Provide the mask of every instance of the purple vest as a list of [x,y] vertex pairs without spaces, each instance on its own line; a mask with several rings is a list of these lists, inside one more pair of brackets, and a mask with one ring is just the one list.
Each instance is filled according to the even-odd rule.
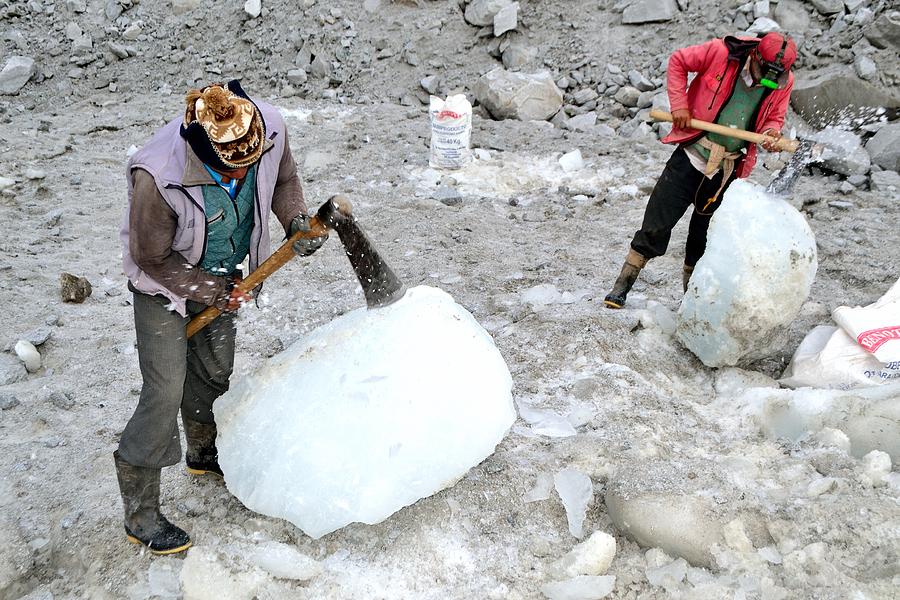
[[[128,190],[128,203],[119,237],[123,245],[123,266],[125,274],[137,290],[150,295],[161,294],[170,299],[175,310],[182,316],[186,315],[185,298],[172,292],[151,278],[136,265],[130,254],[129,245],[129,217],[134,185],[132,171],[139,168],[151,174],[161,195],[177,216],[178,223],[171,249],[182,255],[189,264],[196,266],[202,255],[206,238],[206,222],[202,185],[184,186],[182,182],[189,146],[179,133],[183,119],[178,118],[165,125],[139,150],[132,155],[127,164],[126,175]],[[285,122],[276,107],[254,100],[266,124],[266,147],[257,165],[254,225],[250,241],[249,266],[251,272],[271,254],[268,224],[272,200],[284,147]]]

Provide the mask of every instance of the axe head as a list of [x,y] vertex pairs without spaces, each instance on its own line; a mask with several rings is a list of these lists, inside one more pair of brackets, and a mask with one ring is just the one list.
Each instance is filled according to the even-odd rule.
[[370,309],[388,305],[402,298],[407,288],[382,258],[360,227],[352,213],[352,209],[349,200],[341,195],[337,195],[321,206],[316,215],[328,227],[337,232],[347,256],[364,292],[367,304]]

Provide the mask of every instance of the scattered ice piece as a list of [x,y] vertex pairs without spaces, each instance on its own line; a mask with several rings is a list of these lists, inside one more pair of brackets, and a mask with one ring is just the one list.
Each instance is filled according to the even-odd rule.
[[472,150],[477,160],[486,161],[491,160],[491,154],[488,150],[480,148],[476,148]]
[[766,355],[775,335],[781,332],[794,318],[807,298],[817,267],[816,243],[811,229],[801,213],[783,200],[767,194],[761,187],[738,179],[726,191],[722,206],[714,214],[711,221],[706,252],[697,264],[679,310],[678,339],[707,365],[712,367],[733,366],[743,359]]
[[677,325],[674,313],[666,307],[658,302],[651,300],[647,302],[646,310],[641,311],[641,323],[646,327],[655,327],[662,331],[665,335],[674,335]]
[[757,550],[757,554],[764,560],[774,565],[782,564],[783,559],[781,553],[773,546],[765,546]]
[[605,574],[609,568],[616,553],[616,539],[602,531],[596,531],[584,541],[578,544],[563,557],[554,564],[553,568],[560,576],[573,577],[584,575],[597,576]]
[[664,588],[670,593],[677,589],[686,576],[689,565],[683,558],[678,558],[673,561],[658,567],[652,567],[648,566],[645,570],[645,574],[648,580],[651,585]]
[[726,543],[729,547],[741,554],[751,554],[754,550],[753,545],[745,529],[744,524],[740,519],[734,519],[723,526],[723,536]]
[[251,510],[291,521],[315,539],[353,522],[378,523],[400,509],[450,486],[493,452],[516,418],[511,395],[512,381],[509,370],[489,334],[444,291],[425,286],[412,287],[401,300],[383,308],[353,310],[311,332],[268,361],[258,372],[240,380],[215,403],[219,457],[228,489]]
[[580,170],[584,167],[584,162],[579,148],[562,155],[558,161],[564,172],[569,173]]
[[615,576],[579,576],[568,580],[552,582],[542,585],[541,592],[550,600],[600,600],[612,592],[615,586]]
[[873,487],[879,487],[884,486],[887,482],[887,476],[891,471],[891,458],[887,453],[879,450],[874,450],[863,456],[862,460],[864,472],[864,476]]
[[253,567],[246,571],[247,565],[237,564],[216,550],[202,546],[193,546],[183,561],[180,577],[185,600],[240,600],[256,597],[261,587],[269,580],[269,576],[260,569]]
[[847,453],[851,451],[851,440],[842,430],[826,427],[816,433],[815,437],[818,442],[824,446],[832,446],[840,449]]
[[560,292],[554,284],[539,284],[522,292],[521,296],[523,301],[532,304],[535,308],[539,308],[553,304],[572,304],[578,302],[589,293],[585,290],[578,290],[574,292]]
[[549,499],[553,483],[553,476],[549,473],[540,473],[537,478],[535,485],[524,497],[524,501],[527,503]]
[[538,434],[550,437],[567,437],[575,435],[577,433],[571,422],[564,417],[550,410],[536,409],[520,401],[518,403],[519,415],[527,422],[531,425],[531,430]]
[[269,541],[256,545],[248,557],[248,561],[266,571],[277,578],[302,581],[310,579],[322,572],[322,567],[318,562],[300,552],[295,548],[285,544],[273,541]]
[[566,415],[566,418],[572,426],[572,427],[577,428],[590,423],[593,419],[596,413],[594,409],[587,405],[583,405],[575,408]]
[[251,18],[255,18],[259,16],[261,12],[261,0],[247,0],[244,4],[244,10]]
[[593,485],[590,477],[573,468],[566,468],[554,474],[554,482],[555,488],[560,497],[565,509],[570,533],[575,537],[580,539],[583,535],[583,524],[587,512],[587,508],[593,497]]
[[129,158],[139,150],[139,149],[140,148],[133,144],[131,145],[130,145],[126,152],[126,157]]
[[44,170],[30,168],[25,170],[24,174],[27,179],[32,180],[38,180],[43,179],[47,176]]
[[812,481],[807,488],[807,497],[817,497],[823,494],[833,491],[836,487],[837,483],[835,479],[830,477],[821,477]]
[[149,596],[163,600],[174,600],[181,597],[181,590],[180,575],[182,567],[182,560],[170,557],[160,557],[153,560],[148,570]]
[[41,366],[41,355],[34,345],[27,341],[23,340],[19,340],[15,345],[14,350],[19,359],[22,360],[25,365],[27,371],[32,373],[37,371]]
[[16,184],[15,179],[6,177],[0,177],[0,191],[11,187]]

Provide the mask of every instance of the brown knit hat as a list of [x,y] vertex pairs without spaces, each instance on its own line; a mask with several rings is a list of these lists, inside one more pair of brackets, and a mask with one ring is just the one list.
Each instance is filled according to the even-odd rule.
[[236,80],[225,84],[212,84],[200,90],[192,89],[186,95],[186,110],[181,133],[201,160],[212,167],[227,170],[247,167],[257,162],[262,154],[265,136],[265,126],[258,109],[243,91]]

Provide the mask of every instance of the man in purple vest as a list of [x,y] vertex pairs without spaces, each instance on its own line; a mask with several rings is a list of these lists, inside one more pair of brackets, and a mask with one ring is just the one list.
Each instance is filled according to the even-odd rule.
[[[179,553],[192,545],[188,534],[159,513],[160,468],[179,463],[181,452],[177,416],[180,411],[187,441],[185,457],[189,473],[222,475],[218,462],[212,403],[228,389],[234,361],[235,313],[251,297],[235,287],[241,275],[240,265],[249,254],[249,270],[255,270],[271,253],[267,222],[273,212],[287,235],[309,228],[309,220],[283,117],[274,106],[250,99],[236,80],[187,92],[185,115],[168,123],[131,157],[127,166],[128,205],[121,233],[124,269],[134,301],[137,348],[143,383],[137,408],[125,428],[114,458],[125,512],[124,525],[129,541],[145,545],[155,554]],[[185,336],[188,321],[208,306],[218,307],[224,314],[189,339]],[[297,242],[293,250],[308,257],[325,242],[325,236]]]

